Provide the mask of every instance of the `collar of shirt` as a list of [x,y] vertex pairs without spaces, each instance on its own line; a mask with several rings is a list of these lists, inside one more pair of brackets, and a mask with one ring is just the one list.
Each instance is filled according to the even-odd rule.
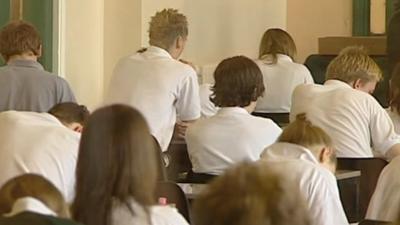
[[27,211],[46,215],[57,216],[57,214],[46,206],[45,204],[38,200],[34,198],[30,197],[26,197],[18,199],[17,199],[14,204],[10,213],[4,214],[4,216],[9,217],[13,216],[22,212]]
[[171,55],[170,56],[169,52],[164,49],[163,49],[159,47],[153,46],[149,46],[145,52],[143,53],[146,54],[153,55],[157,56],[164,57],[168,58],[173,59]]
[[[280,61],[284,61],[293,62],[292,58],[287,55],[283,54],[277,54],[277,60]],[[271,55],[269,54],[262,56],[261,59],[263,61],[270,61],[270,59]]]
[[270,146],[261,154],[261,158],[263,159],[270,160],[278,160],[297,159],[310,162],[314,164],[319,164],[319,163],[315,157],[311,152],[310,150],[306,148],[299,145],[283,142],[278,142]]
[[36,61],[30,60],[25,60],[20,59],[16,60],[13,60],[9,62],[8,63],[9,66],[24,67],[36,68],[37,69],[44,70],[44,69],[42,65]]
[[222,107],[222,108],[218,110],[217,114],[222,115],[241,114],[245,114],[249,115],[249,112],[245,109],[241,107]]
[[334,79],[330,79],[326,81],[325,80],[324,86],[333,87],[334,87],[341,88],[339,87],[346,88],[353,88],[350,85],[342,81]]

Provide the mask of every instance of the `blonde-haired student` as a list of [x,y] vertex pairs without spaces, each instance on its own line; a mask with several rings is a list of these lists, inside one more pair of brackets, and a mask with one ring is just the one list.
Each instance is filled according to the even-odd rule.
[[290,111],[292,93],[296,86],[300,84],[310,84],[314,83],[311,75],[308,69],[304,65],[296,63],[294,60],[296,53],[296,46],[294,41],[290,34],[283,30],[278,28],[273,28],[266,31],[262,38],[259,49],[259,57],[256,61],[262,72],[264,85],[266,86],[266,90],[263,96],[257,101],[256,112],[286,113]]
[[383,157],[389,160],[400,153],[400,136],[395,133],[393,124],[385,110],[371,95],[378,81],[382,79],[382,74],[378,66],[362,47],[348,47],[343,50],[335,59],[330,62],[326,74],[327,81],[322,85],[300,85],[293,91],[292,104],[290,115],[290,119],[294,120],[295,116],[300,113],[306,113],[309,120],[326,131],[332,139],[336,149],[338,157],[372,157],[376,156]]
[[268,164],[272,168],[281,172],[281,176],[285,177],[294,182],[302,195],[305,197],[310,214],[311,224],[328,225],[348,224],[340,199],[336,181],[334,174],[336,167],[336,156],[332,141],[328,135],[320,128],[308,121],[305,114],[300,114],[296,116],[296,120],[287,126],[283,131],[277,142],[265,149],[261,156],[261,162]]

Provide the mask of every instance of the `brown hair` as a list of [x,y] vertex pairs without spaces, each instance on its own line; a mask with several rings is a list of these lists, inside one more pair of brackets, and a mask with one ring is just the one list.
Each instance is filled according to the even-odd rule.
[[113,211],[112,205],[116,202],[129,207],[132,199],[146,208],[154,202],[153,196],[157,179],[156,158],[154,144],[144,117],[136,110],[128,106],[122,105],[111,105],[97,110],[90,116],[82,133],[79,151],[76,174],[76,195],[72,207],[72,212],[73,218],[77,221],[87,225],[110,225]]
[[[355,46],[351,46],[343,49],[338,56],[333,59],[329,64],[327,68],[326,75],[326,79],[334,79],[342,81],[347,83],[352,82],[360,78],[362,82],[374,81],[380,81],[382,78],[382,73],[379,67],[375,62],[368,54],[366,50],[362,47]],[[359,71],[364,71],[364,73],[356,73]]]
[[311,122],[307,120],[305,113],[301,113],[296,116],[296,120],[288,125],[283,131],[278,140],[280,142],[285,142],[300,145],[306,148],[309,148],[314,146],[321,145],[329,147],[332,147],[333,145],[331,138],[329,136],[324,130],[317,126],[314,126]]
[[35,27],[31,24],[23,21],[12,21],[2,28],[0,32],[0,53],[7,62],[10,57],[28,52],[32,52],[34,55],[38,56],[40,55],[41,41],[39,34]]
[[193,223],[197,225],[292,225],[306,225],[310,224],[307,208],[301,196],[291,183],[282,176],[273,171],[268,165],[264,164],[249,163],[247,162],[227,170],[224,175],[216,178],[212,181],[204,192],[198,197],[194,203]]
[[10,212],[16,200],[26,197],[31,197],[36,199],[40,201],[53,211],[58,214],[58,216],[66,218],[70,216],[69,215],[66,204],[62,195],[58,189],[49,181],[45,178],[39,175],[35,174],[24,174],[19,176],[18,176],[11,179],[4,184],[0,190],[0,215]]
[[217,107],[231,107],[238,106],[243,107],[247,106],[252,102],[257,100],[263,94],[265,89],[262,74],[257,64],[250,59],[244,56],[236,56],[234,57],[225,59],[218,65],[214,73],[215,84],[212,88],[213,92],[210,99]]
[[400,63],[399,61],[396,65],[394,70],[393,71],[390,82],[389,97],[389,104],[391,108],[392,111],[396,110],[397,113],[400,113]]
[[57,104],[51,108],[48,112],[48,113],[53,115],[63,123],[70,124],[75,122],[80,124],[83,125],[89,116],[90,113],[86,107],[87,106],[81,105],[76,104],[78,103],[70,102],[63,102],[65,103],[61,103]]
[[296,46],[292,37],[285,31],[281,29],[277,28],[268,29],[264,34],[261,40],[259,50],[259,59],[262,59],[267,56],[271,58],[271,64],[277,64],[277,54],[283,54],[289,56],[293,61],[296,54]]
[[149,29],[149,41],[150,45],[156,46],[165,49],[167,49],[171,47],[176,39],[180,36],[186,38],[188,34],[188,23],[186,17],[175,9],[164,9],[156,13],[151,19]]

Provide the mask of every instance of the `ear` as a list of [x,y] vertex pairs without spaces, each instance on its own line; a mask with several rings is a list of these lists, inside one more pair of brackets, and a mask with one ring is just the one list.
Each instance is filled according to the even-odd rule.
[[178,36],[176,39],[175,43],[175,47],[178,49],[179,49],[183,48],[185,43],[185,39],[181,36]]
[[319,157],[319,161],[322,163],[330,162],[331,161],[331,157],[333,153],[333,149],[327,147],[323,147],[321,151],[320,152]]
[[358,79],[354,81],[353,84],[353,88],[355,89],[359,89],[363,87],[364,85],[364,84],[361,79]]
[[75,132],[82,133],[83,127],[81,124],[77,124],[79,125],[76,125],[73,129]]

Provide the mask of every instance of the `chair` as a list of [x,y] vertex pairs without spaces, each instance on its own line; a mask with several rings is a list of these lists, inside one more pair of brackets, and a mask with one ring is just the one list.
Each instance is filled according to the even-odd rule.
[[167,203],[173,203],[181,215],[190,223],[189,203],[182,189],[175,183],[166,181],[167,182],[158,182],[156,189],[155,196],[156,194],[157,199],[162,197],[167,198]]
[[253,112],[252,115],[260,117],[267,118],[271,119],[281,127],[287,125],[289,122],[289,113],[267,113],[257,112]]
[[182,180],[181,183],[187,183],[202,184],[206,184],[210,182],[215,178],[217,177],[217,175],[213,175],[204,173],[196,173],[191,170],[191,171],[188,172],[186,179]]
[[363,220],[358,224],[361,225],[388,225],[393,223],[390,222],[381,221],[369,220]]
[[184,140],[173,140],[170,145],[167,152],[165,153],[169,155],[170,160],[170,164],[167,168],[168,178],[170,180],[178,181],[181,179],[180,175],[183,174],[187,173],[192,169],[192,165],[189,156],[187,149],[187,146]]
[[370,199],[374,191],[380,174],[383,169],[388,163],[388,162],[380,158],[338,158],[338,162],[337,167],[338,169],[351,170],[361,170],[360,185],[360,191],[359,208],[360,218],[364,218],[369,204]]

